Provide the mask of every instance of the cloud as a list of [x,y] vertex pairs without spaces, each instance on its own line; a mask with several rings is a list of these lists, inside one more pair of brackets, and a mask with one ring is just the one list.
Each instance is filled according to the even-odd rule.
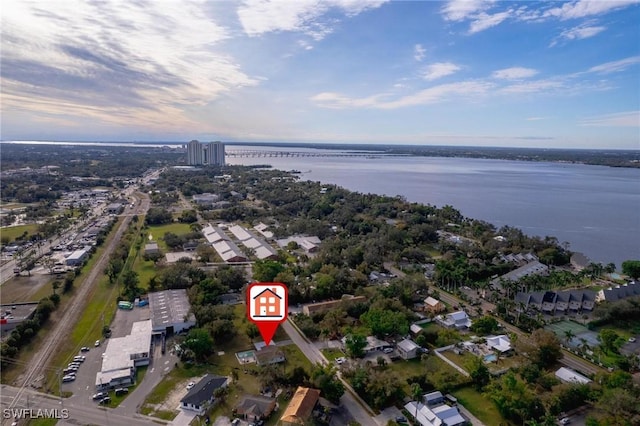
[[414,47],[414,59],[419,62],[423,60],[427,51],[424,48],[421,44],[416,44]]
[[527,120],[525,121],[538,121],[545,120],[548,118],[544,117],[529,117],[525,119]]
[[265,0],[246,0],[237,8],[237,14],[244,31],[249,37],[260,36],[266,33],[287,31],[305,33],[317,41],[321,40],[333,31],[332,27],[338,22],[334,21],[322,22],[321,17],[332,9],[337,9],[348,17],[353,17],[367,10],[380,7],[387,0],[320,0],[273,1]]
[[504,94],[522,94],[543,92],[552,89],[556,91],[560,89],[566,89],[567,87],[561,80],[553,80],[540,80],[511,84],[501,88],[500,92]]
[[611,127],[633,127],[640,128],[640,111],[630,111],[628,112],[623,112],[619,113],[602,115],[583,119],[580,124],[584,126]]
[[592,67],[587,71],[591,72],[605,74],[622,71],[631,66],[640,63],[640,56],[636,56],[606,63]]
[[564,31],[559,35],[550,43],[550,47],[555,46],[559,40],[580,40],[592,37],[606,30],[607,28],[603,26],[593,26],[591,22],[589,22]]
[[455,83],[438,85],[417,92],[413,94],[397,98],[398,99],[390,99],[390,94],[379,94],[363,98],[352,98],[338,93],[328,92],[321,93],[312,97],[311,100],[320,107],[336,109],[357,108],[370,108],[387,110],[422,105],[432,104],[456,98],[467,98],[485,94],[493,87],[492,83],[477,81],[464,81]]
[[511,16],[511,11],[506,11],[490,15],[483,13],[479,14],[476,19],[471,22],[469,30],[469,34],[477,33],[498,25],[509,17]]
[[481,0],[451,0],[442,7],[441,12],[446,20],[451,21],[462,21],[476,16],[478,12],[481,12],[490,7],[493,1]]
[[538,70],[528,68],[520,67],[512,67],[495,71],[492,73],[492,77],[497,79],[514,80],[519,80],[529,78],[538,74]]
[[5,7],[1,31],[3,96],[14,108],[28,108],[32,103],[35,110],[54,114],[63,111],[76,117],[92,117],[106,122],[137,123],[143,126],[159,124],[165,126],[170,119],[178,123],[192,123],[185,115],[189,106],[205,105],[233,89],[257,84],[259,80],[246,75],[231,57],[216,50],[216,45],[230,37],[228,31],[207,17],[202,4],[197,2],[184,3],[144,1],[113,1],[105,3],[25,1],[13,1]]
[[549,9],[543,13],[543,17],[553,17],[561,20],[565,20],[588,17],[591,16],[602,15],[614,10],[620,9],[628,6],[638,4],[638,0],[580,0],[562,4],[562,6]]
[[[508,2],[500,2],[493,0],[449,0],[440,10],[443,20],[453,22],[469,22],[468,34],[474,34],[496,26],[508,20],[513,20],[519,22],[542,22],[555,19],[562,21],[566,20],[593,17],[601,15],[633,5],[639,4],[640,0],[582,0],[563,3],[562,6],[556,6],[556,2],[531,2],[527,4],[514,6]],[[573,33],[569,32],[563,35],[568,39],[580,39],[590,37],[604,30],[604,27],[591,26],[576,27]]]
[[430,81],[438,79],[445,76],[450,75],[460,70],[460,67],[452,63],[448,62],[441,62],[432,64],[426,67],[425,72],[423,76],[424,79]]

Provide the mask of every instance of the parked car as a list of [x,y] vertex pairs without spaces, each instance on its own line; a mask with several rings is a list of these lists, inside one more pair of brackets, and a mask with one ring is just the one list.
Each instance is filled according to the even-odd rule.
[[74,356],[74,360],[75,362],[79,362],[81,363],[85,361],[86,359],[86,357],[81,355],[79,356]]
[[395,418],[395,422],[400,423],[407,423],[407,419],[403,416],[398,416],[396,417]]
[[631,343],[632,343],[636,342],[636,338],[635,337],[631,337],[627,340]]
[[107,397],[102,398],[99,402],[99,404],[104,405],[109,404],[111,401],[110,397],[107,396]]
[[108,397],[108,393],[104,392],[99,392],[95,394],[92,397],[93,400],[101,400],[106,397]]
[[100,340],[96,340],[94,346],[96,347],[100,346]]
[[63,374],[66,375],[73,373],[74,375],[77,370],[77,369],[66,368],[63,370]]
[[82,352],[87,352],[91,349],[90,348],[85,346],[86,347],[83,347],[79,350]]
[[67,382],[75,381],[76,378],[75,375],[65,375],[64,377],[63,375],[62,381],[66,383]]
[[565,425],[569,424],[570,423],[570,419],[569,417],[565,417],[559,420],[560,424]]
[[195,385],[195,383],[193,382],[189,382],[187,386],[186,387],[187,390],[191,390]]
[[339,357],[335,359],[336,363],[340,365],[344,363],[347,359],[344,357]]
[[388,354],[393,352],[395,350],[392,348],[384,348],[383,351],[383,353]]
[[115,395],[118,396],[125,394],[126,394],[130,391],[129,390],[128,388],[118,388],[116,389],[115,390]]

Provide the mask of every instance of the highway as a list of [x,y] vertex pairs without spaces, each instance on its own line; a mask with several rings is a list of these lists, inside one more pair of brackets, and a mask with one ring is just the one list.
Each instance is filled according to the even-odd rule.
[[[346,390],[340,401],[341,405],[347,410],[354,419],[363,426],[377,426],[377,422],[374,420],[370,409],[365,402],[355,395],[354,391]],[[290,338],[302,352],[312,363],[326,365],[328,361],[316,346],[306,340],[290,322],[288,319],[281,325]],[[350,385],[339,375],[338,376],[345,386],[350,389]]]

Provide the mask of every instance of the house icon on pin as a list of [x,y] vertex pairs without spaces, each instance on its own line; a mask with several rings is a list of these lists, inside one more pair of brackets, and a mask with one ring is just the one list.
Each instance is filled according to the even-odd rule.
[[273,318],[282,318],[281,302],[282,298],[281,296],[277,294],[277,288],[267,288],[253,297],[254,310],[255,314],[254,317]]

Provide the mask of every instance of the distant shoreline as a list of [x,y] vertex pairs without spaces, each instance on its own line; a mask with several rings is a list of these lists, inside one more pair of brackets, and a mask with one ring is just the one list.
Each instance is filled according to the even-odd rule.
[[[383,154],[399,154],[412,156],[473,158],[519,161],[548,162],[575,164],[597,165],[613,167],[640,168],[640,150],[629,150],[538,148],[484,147],[469,146],[417,145],[348,144],[326,143],[296,143],[274,142],[224,142],[228,146],[253,146],[258,147],[319,149],[320,150],[361,151]],[[164,147],[177,148],[188,142],[162,141],[17,141],[10,141],[0,141],[1,144],[50,145],[95,146],[136,147],[142,148],[149,147],[160,148]]]

